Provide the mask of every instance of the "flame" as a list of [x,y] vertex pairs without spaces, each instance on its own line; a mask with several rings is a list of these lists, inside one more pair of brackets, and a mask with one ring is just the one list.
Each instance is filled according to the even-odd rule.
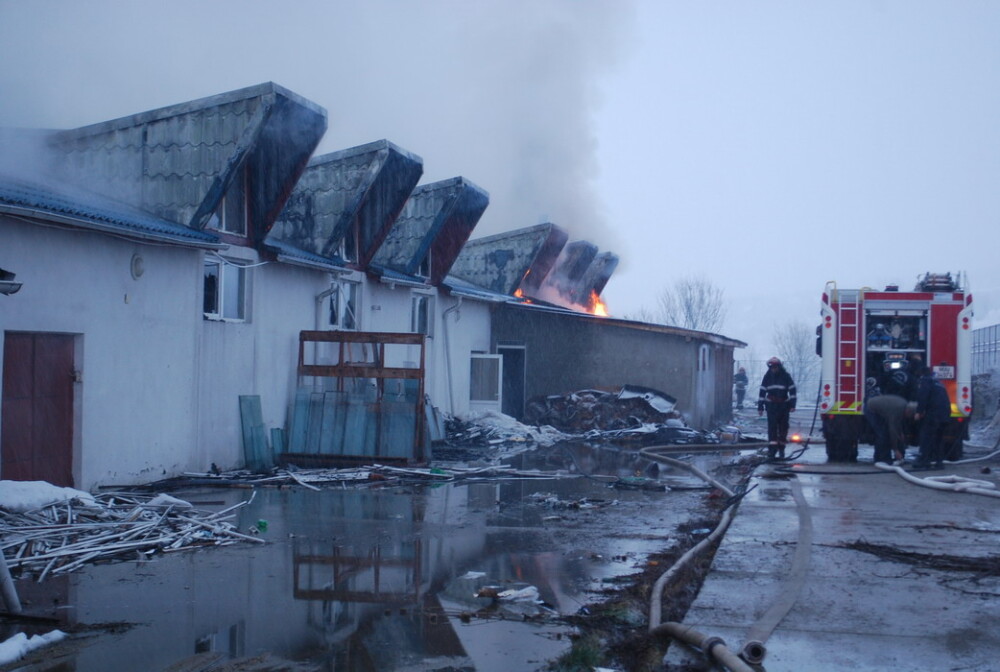
[[595,290],[591,290],[591,304],[589,312],[594,315],[607,317],[609,314],[606,303],[603,302]]
[[522,289],[518,288],[513,294],[513,296],[519,298],[523,298],[523,293]]

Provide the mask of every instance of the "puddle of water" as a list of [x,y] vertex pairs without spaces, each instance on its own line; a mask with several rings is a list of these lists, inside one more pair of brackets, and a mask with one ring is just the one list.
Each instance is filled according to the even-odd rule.
[[[55,615],[68,624],[130,623],[133,628],[80,640],[63,662],[75,672],[131,672],[136,669],[164,670],[199,653],[216,652],[228,659],[267,653],[289,660],[308,661],[312,669],[358,672],[452,668],[484,672],[537,669],[569,648],[571,629],[556,618],[597,600],[606,580],[635,572],[648,554],[668,547],[675,528],[698,506],[705,492],[617,489],[595,478],[569,477],[396,486],[379,488],[264,489],[238,514],[241,531],[266,523],[266,545],[242,545],[163,555],[153,560],[98,566],[40,584],[17,582],[28,614]],[[586,448],[571,456],[540,453],[521,458],[517,466],[591,474],[643,475],[649,466],[629,452]],[[174,492],[201,508],[219,510],[250,496],[246,490]],[[502,592],[521,590],[522,601],[509,600]],[[704,469],[720,458],[699,455]]]

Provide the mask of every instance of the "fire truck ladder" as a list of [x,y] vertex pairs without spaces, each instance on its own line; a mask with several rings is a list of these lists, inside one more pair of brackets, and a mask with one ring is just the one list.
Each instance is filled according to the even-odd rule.
[[838,383],[841,408],[836,410],[857,410],[859,383],[859,369],[858,360],[862,345],[860,341],[861,296],[860,291],[852,300],[844,301],[843,292],[840,304],[838,333],[839,348]]

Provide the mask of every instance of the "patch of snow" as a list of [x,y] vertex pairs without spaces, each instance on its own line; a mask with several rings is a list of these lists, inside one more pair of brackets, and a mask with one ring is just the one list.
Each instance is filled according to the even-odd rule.
[[16,634],[0,644],[0,665],[4,665],[18,661],[29,653],[44,646],[60,641],[68,636],[60,630],[55,630],[44,635],[38,635],[29,637],[23,633]]
[[539,445],[547,447],[568,439],[569,436],[548,425],[537,427],[526,425],[505,414],[489,410],[472,412],[458,419],[468,423],[492,428],[501,434],[503,438],[524,437],[534,441]]
[[184,500],[170,496],[164,493],[161,493],[156,496],[146,503],[146,506],[173,506],[176,508],[193,508],[192,504]]
[[5,481],[0,481],[0,508],[15,512],[23,512],[74,499],[78,499],[90,505],[96,504],[94,498],[90,493],[72,488],[55,486],[45,481]]

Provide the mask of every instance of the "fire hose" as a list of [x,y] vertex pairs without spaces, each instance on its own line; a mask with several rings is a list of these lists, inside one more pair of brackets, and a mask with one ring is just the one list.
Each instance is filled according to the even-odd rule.
[[953,475],[932,476],[921,478],[914,476],[901,467],[889,465],[879,461],[874,467],[887,471],[894,471],[906,480],[917,485],[939,490],[983,495],[993,497],[1000,497],[1000,493],[992,482],[978,479],[974,479]]
[[[658,578],[652,590],[649,617],[649,630],[651,635],[666,635],[676,638],[700,649],[708,656],[732,672],[753,672],[750,667],[725,645],[724,641],[719,637],[707,636],[681,623],[671,622],[661,624],[662,600],[662,593],[669,580],[691,561],[724,534],[730,523],[739,500],[737,499],[725,510],[719,523],[711,533],[682,555],[673,566]],[[736,497],[732,490],[696,467],[680,460],[661,455],[657,451],[668,449],[664,446],[653,446],[639,451],[642,455],[650,459],[686,469],[718,489],[731,498]]]
[[795,500],[799,519],[799,533],[795,552],[788,575],[776,600],[748,630],[745,641],[738,655],[729,650],[721,638],[707,636],[680,623],[670,622],[660,625],[663,588],[684,567],[726,532],[730,524],[739,500],[730,489],[693,465],[657,453],[666,447],[645,448],[641,453],[651,459],[687,469],[735,500],[725,511],[718,525],[709,535],[679,558],[672,567],[659,577],[652,590],[649,617],[651,635],[664,634],[681,640],[699,649],[731,671],[752,670],[746,663],[757,665],[762,663],[766,655],[766,641],[795,604],[806,581],[812,542],[812,525],[808,507],[797,480],[792,482],[792,493]]

